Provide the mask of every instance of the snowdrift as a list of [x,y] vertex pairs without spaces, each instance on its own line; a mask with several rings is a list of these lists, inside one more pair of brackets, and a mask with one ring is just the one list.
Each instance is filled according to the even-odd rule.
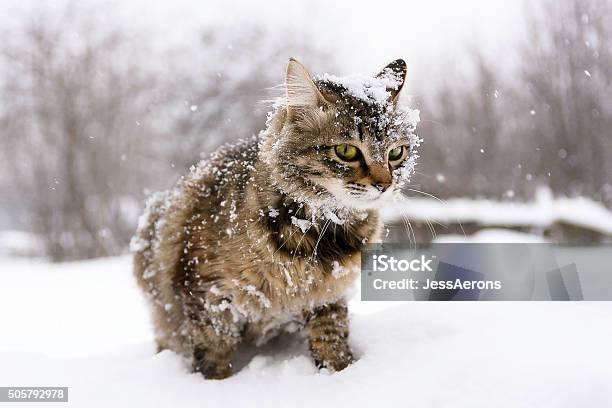
[[303,339],[297,336],[281,338],[261,348],[241,350],[237,374],[224,381],[204,380],[200,375],[191,373],[181,358],[167,351],[156,355],[144,302],[132,279],[129,257],[50,265],[42,262],[0,258],[0,307],[3,325],[0,341],[0,384],[69,386],[69,405],[75,407],[169,407],[247,406],[254,407],[372,406],[499,407],[533,406],[548,407],[604,406],[610,402],[606,391],[612,387],[612,324],[612,303],[404,303],[352,301],[351,343],[359,360],[343,372],[333,373],[316,370],[310,359]]

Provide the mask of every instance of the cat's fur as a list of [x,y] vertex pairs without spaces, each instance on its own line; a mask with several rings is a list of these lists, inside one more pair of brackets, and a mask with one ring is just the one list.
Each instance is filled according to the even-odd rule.
[[[224,378],[230,375],[233,352],[240,341],[260,343],[286,329],[305,328],[308,332],[311,353],[317,365],[340,371],[354,360],[348,340],[347,308],[343,295],[358,276],[360,268],[360,250],[364,244],[378,239],[381,226],[376,209],[382,200],[390,196],[411,168],[416,155],[410,153],[419,143],[413,132],[416,121],[407,120],[406,112],[397,107],[397,98],[404,81],[406,68],[402,60],[395,61],[373,80],[375,86],[385,85],[385,98],[380,99],[380,89],[367,88],[364,95],[332,76],[319,77],[313,81],[301,64],[291,59],[287,68],[286,95],[269,117],[266,130],[256,138],[219,149],[210,159],[199,163],[173,190],[153,195],[149,200],[133,243],[135,276],[150,300],[159,349],[170,349],[191,359],[194,370],[209,378]],[[334,145],[350,143],[361,149],[363,155],[357,163],[345,163],[335,154]],[[387,151],[398,145],[409,146],[405,157],[393,166],[387,160]]]

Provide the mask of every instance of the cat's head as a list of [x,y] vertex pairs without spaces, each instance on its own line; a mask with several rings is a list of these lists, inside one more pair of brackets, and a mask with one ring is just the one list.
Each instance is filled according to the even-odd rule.
[[420,141],[414,132],[418,119],[418,111],[400,108],[398,99],[406,78],[406,63],[400,59],[394,61],[373,77],[338,77],[326,74],[312,78],[298,61],[291,59],[288,64],[286,78],[286,95],[281,106],[271,118],[268,130],[268,137],[262,146],[262,152],[274,171],[276,183],[287,193],[302,201],[324,205],[360,209],[376,208],[392,196],[411,175],[417,158],[416,149]]

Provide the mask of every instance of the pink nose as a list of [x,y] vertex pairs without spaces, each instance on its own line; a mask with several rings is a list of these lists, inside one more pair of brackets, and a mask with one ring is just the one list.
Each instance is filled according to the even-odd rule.
[[378,181],[374,183],[373,182],[373,186],[377,188],[379,191],[384,192],[391,186],[392,182],[390,181]]

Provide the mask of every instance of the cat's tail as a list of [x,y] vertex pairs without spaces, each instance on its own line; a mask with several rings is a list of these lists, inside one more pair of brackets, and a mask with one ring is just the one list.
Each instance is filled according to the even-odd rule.
[[139,218],[137,230],[135,235],[130,242],[130,251],[134,253],[134,273],[139,283],[146,288],[145,282],[155,274],[155,270],[152,266],[156,244],[159,238],[159,230],[162,223],[161,221],[168,206],[169,198],[169,191],[155,192],[147,199],[144,212]]

